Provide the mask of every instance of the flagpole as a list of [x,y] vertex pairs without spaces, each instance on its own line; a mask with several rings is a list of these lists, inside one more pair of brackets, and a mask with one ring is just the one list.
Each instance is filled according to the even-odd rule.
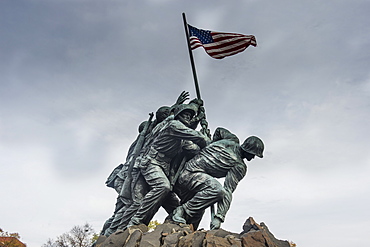
[[193,75],[195,86],[197,97],[199,99],[201,99],[200,90],[197,77],[196,71],[195,64],[192,51],[190,44],[190,39],[189,34],[188,27],[186,19],[185,13],[182,13],[183,20],[184,26],[185,31],[186,35],[187,42],[189,54],[191,64]]

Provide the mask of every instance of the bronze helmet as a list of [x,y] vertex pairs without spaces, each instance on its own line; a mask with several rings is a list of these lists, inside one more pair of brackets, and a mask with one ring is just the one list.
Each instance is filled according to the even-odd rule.
[[174,110],[174,118],[175,118],[182,112],[186,110],[186,111],[190,111],[192,114],[193,117],[195,115],[197,111],[196,107],[192,104],[179,104],[181,105],[177,105]]
[[241,147],[244,151],[255,155],[261,158],[263,158],[264,144],[261,139],[255,136],[250,136],[245,140],[241,146]]

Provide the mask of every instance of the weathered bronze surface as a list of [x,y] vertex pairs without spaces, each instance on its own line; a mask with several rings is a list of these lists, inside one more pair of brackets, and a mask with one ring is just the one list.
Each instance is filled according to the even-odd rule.
[[[231,205],[232,195],[239,181],[245,176],[247,169],[244,159],[250,161],[256,156],[262,158],[264,147],[262,140],[254,136],[249,137],[240,145],[238,137],[225,128],[217,128],[211,140],[202,99],[194,99],[187,104],[183,103],[189,99],[189,92],[182,92],[174,105],[170,107],[166,106],[160,107],[155,114],[155,120],[152,121],[153,114],[139,126],[139,135],[129,148],[125,163],[116,167],[106,181],[106,185],[115,189],[118,195],[113,215],[105,222],[101,234],[107,236],[119,230],[123,230],[134,225],[148,224],[161,206],[168,212],[167,222],[192,224],[195,230],[198,226],[206,208],[211,207],[212,214],[210,226],[211,229],[219,229]],[[217,178],[225,178],[223,186],[218,182]],[[196,130],[200,122],[201,130]],[[217,212],[213,207],[217,204]]]

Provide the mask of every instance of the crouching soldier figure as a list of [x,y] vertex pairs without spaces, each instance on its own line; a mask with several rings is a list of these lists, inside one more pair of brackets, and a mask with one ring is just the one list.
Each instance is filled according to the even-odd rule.
[[[258,137],[252,136],[247,138],[241,146],[239,144],[239,139],[229,131],[223,128],[217,128],[214,134],[212,143],[202,149],[199,153],[186,163],[184,169],[179,178],[175,187],[175,191],[179,196],[181,200],[181,205],[175,209],[173,219],[175,222],[192,224],[197,228],[206,208],[217,202],[217,213],[211,218],[211,229],[218,229],[225,218],[226,213],[229,210],[232,199],[232,194],[236,188],[239,181],[246,175],[247,167],[243,160],[244,158],[250,161],[256,156],[263,158],[264,143]],[[214,178],[221,178],[225,177],[223,186]]]

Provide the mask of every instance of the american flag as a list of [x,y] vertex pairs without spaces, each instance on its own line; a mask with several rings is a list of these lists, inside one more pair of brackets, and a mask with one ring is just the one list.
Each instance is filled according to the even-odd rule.
[[207,54],[216,59],[221,59],[227,56],[231,56],[243,51],[250,45],[257,46],[256,40],[255,36],[251,35],[238,34],[234,33],[225,33],[199,29],[192,26],[188,25],[190,39],[190,43],[191,49],[195,49],[202,46],[205,50]]

